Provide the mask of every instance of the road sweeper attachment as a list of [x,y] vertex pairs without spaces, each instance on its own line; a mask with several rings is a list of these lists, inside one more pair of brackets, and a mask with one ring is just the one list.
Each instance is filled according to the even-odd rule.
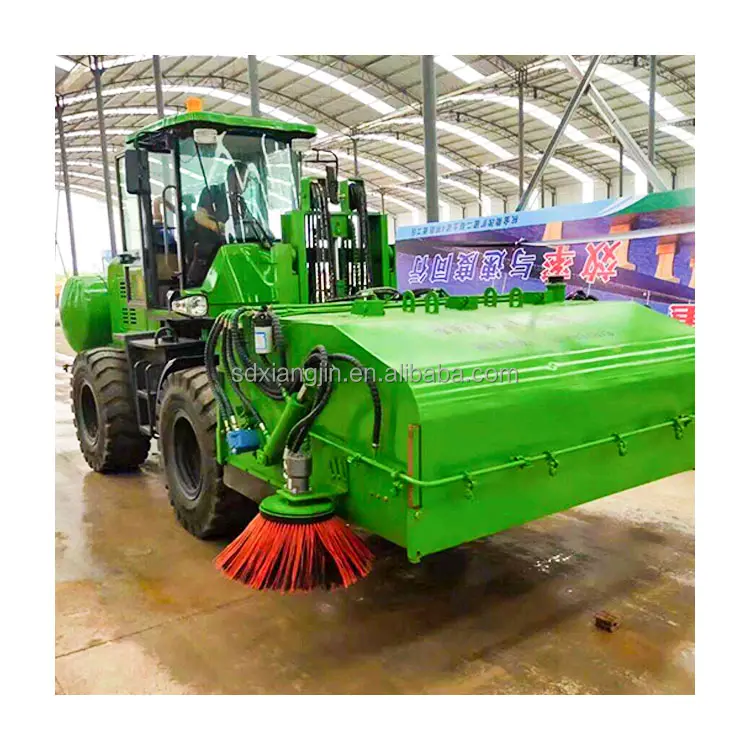
[[694,333],[686,326],[635,303],[566,301],[564,285],[551,282],[544,290],[451,297],[437,291],[398,293],[385,215],[370,212],[361,180],[336,181],[335,160],[325,179],[299,177],[303,156],[316,129],[300,124],[194,111],[169,117],[131,135],[116,170],[124,246],[103,277],[74,277],[65,285],[60,304],[63,330],[78,354],[73,367],[71,400],[81,452],[92,468],[103,473],[134,469],[147,458],[152,437],[159,440],[170,501],[181,524],[200,539],[241,533],[216,560],[221,572],[252,587],[285,591],[349,585],[369,571],[373,557],[353,526],[405,547],[411,560],[694,466]]
[[[226,396],[227,415],[242,411],[241,392],[253,403],[253,412],[242,413],[258,449],[233,451],[228,437],[220,439],[220,460],[226,463],[225,482],[242,492],[247,475],[261,479],[270,494],[260,502],[260,518],[217,560],[224,573],[257,587],[297,589],[316,576],[299,570],[314,559],[300,552],[293,527],[337,516],[406,548],[410,561],[694,466],[694,333],[685,326],[635,303],[564,302],[564,285],[552,283],[545,292],[498,295],[491,289],[482,297],[405,296],[400,302],[364,299],[355,302],[271,311],[236,310],[221,327],[224,357],[214,387]],[[369,558],[358,545],[351,554],[341,553],[345,569],[335,572],[336,556],[327,562],[336,583],[344,585],[369,567]],[[251,350],[253,320],[273,318],[278,334],[261,363]],[[338,525],[340,540],[356,545],[355,536]]]

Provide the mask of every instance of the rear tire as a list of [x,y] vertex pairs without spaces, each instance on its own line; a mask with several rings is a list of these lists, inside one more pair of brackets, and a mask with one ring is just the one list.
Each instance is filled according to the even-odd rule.
[[138,468],[149,455],[150,438],[139,431],[132,390],[129,369],[125,351],[112,348],[97,348],[78,354],[73,365],[71,387],[72,410],[80,449],[88,465],[97,472],[108,473],[127,471]]
[[217,410],[209,379],[204,367],[194,367],[169,375],[162,396],[159,417],[159,437],[162,460],[171,504],[180,523],[194,536],[203,539],[226,535],[239,530],[258,512],[254,502],[226,487],[222,481],[223,469],[216,461]]

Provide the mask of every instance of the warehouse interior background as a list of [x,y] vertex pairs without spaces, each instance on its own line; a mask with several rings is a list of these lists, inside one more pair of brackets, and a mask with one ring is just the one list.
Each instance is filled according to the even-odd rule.
[[[694,323],[695,58],[689,55],[59,55],[55,57],[55,230],[57,275],[73,274],[59,303],[61,326],[56,330],[56,693],[690,693],[694,691],[694,331],[675,309],[690,313]],[[559,505],[562,512],[503,527],[505,534],[456,535],[456,544],[425,548],[409,564],[395,547],[378,549],[377,566],[361,584],[332,592],[311,589],[308,600],[264,597],[267,592],[234,589],[207,563],[221,548],[178,533],[162,485],[169,482],[168,429],[164,418],[177,371],[150,392],[132,365],[137,395],[155,403],[144,412],[125,398],[113,420],[137,419],[139,459],[116,476],[101,472],[90,435],[108,434],[98,426],[97,398],[104,403],[113,386],[85,373],[90,360],[104,373],[130,367],[140,354],[128,342],[142,341],[148,350],[160,341],[137,316],[150,314],[152,297],[143,296],[129,267],[120,283],[117,269],[150,257],[150,243],[121,245],[120,229],[131,225],[117,204],[125,194],[121,159],[129,137],[188,108],[188,117],[209,122],[219,113],[316,126],[313,141],[303,141],[302,175],[326,176],[321,158],[337,160],[339,180],[363,179],[368,209],[380,228],[383,289],[422,283],[397,268],[396,234],[410,226],[610,201],[582,210],[616,214],[642,196],[667,200],[663,227],[655,210],[633,232],[660,232],[665,244],[654,242],[638,270],[648,279],[620,281],[617,289],[627,295],[644,287],[645,308],[620,306],[615,314],[655,315],[644,320],[644,352],[638,364],[644,382],[660,360],[660,346],[680,363],[632,403],[661,412],[673,376],[670,408],[691,437],[677,445],[671,421],[666,442],[659,444],[671,471],[658,472],[650,454],[593,502],[569,475],[580,506]],[[585,352],[625,341],[640,325],[602,326],[596,305],[578,327],[566,325],[557,307],[545,319],[492,321],[478,327],[485,339],[477,338],[459,357],[512,357],[504,325],[528,353],[547,326],[560,326],[554,345],[583,335]],[[590,395],[586,405],[608,420],[611,373],[602,365],[602,386],[558,385],[568,402],[562,421],[571,430],[586,427],[571,404]],[[499,455],[495,418],[502,428],[504,402],[484,386],[485,411],[498,410],[483,428],[464,390],[464,417],[477,452],[494,450]],[[74,323],[96,308],[93,297],[77,307],[75,290],[87,284],[106,290],[106,338],[76,343]],[[174,188],[177,206],[193,205],[187,163],[179,167],[175,186],[151,167],[149,188],[165,202]],[[566,285],[541,277],[512,283],[545,285],[542,299],[566,303]],[[598,614],[612,609],[628,623],[619,636],[606,640]],[[195,346],[202,363],[207,344],[178,331],[181,320],[174,314],[169,325],[181,346]],[[656,429],[645,411],[622,429],[624,435]],[[565,213],[557,210],[546,241],[579,235],[565,233]],[[87,417],[81,395],[93,392],[95,432],[81,432]],[[136,229],[155,218],[158,197],[137,210]],[[401,496],[380,497],[371,477],[366,481],[369,500],[400,506]],[[463,338],[434,340],[429,360],[451,355],[440,348]],[[625,254],[611,258],[625,274],[637,269]],[[158,164],[159,145],[142,151],[144,164]],[[317,240],[315,231],[301,240],[308,260]],[[278,648],[265,650],[269,630],[280,629]],[[400,232],[398,249],[409,264],[407,232]],[[505,247],[512,240],[484,237],[470,240]],[[241,294],[266,294],[244,278]],[[268,173],[269,196],[285,178]],[[379,416],[366,448],[378,447]],[[595,295],[609,294],[607,268]],[[620,391],[631,397],[640,385],[637,378]],[[143,414],[159,413],[159,424],[140,422]],[[103,285],[99,275],[118,250]],[[502,491],[491,492],[489,518]],[[390,401],[391,420],[405,408]],[[600,443],[611,445],[609,420]],[[362,189],[357,181],[357,204],[363,215]],[[559,491],[545,484],[546,503]],[[529,491],[527,511],[541,493]],[[396,421],[392,445],[402,445]]]
[[[621,47],[603,62],[626,77],[621,86],[597,78],[596,86],[630,109],[639,145],[647,146],[649,56],[624,54],[633,49],[663,51],[669,46],[700,54],[701,157],[695,165],[695,56],[660,55],[656,107],[667,105],[666,116],[656,113],[655,156],[661,177],[678,188],[699,185],[699,230],[721,261],[700,263],[701,314],[697,385],[701,409],[696,482],[700,545],[696,598],[700,641],[695,657],[699,694],[663,700],[544,700],[533,697],[443,699],[439,706],[428,696],[410,696],[399,702],[383,697],[313,697],[293,703],[281,696],[226,696],[221,702],[132,699],[127,722],[113,700],[52,698],[54,620],[54,515],[48,508],[55,491],[55,463],[40,460],[36,446],[52,456],[44,438],[58,407],[42,395],[49,390],[49,353],[45,347],[24,349],[23,375],[6,368],[11,383],[42,399],[8,398],[6,420],[16,426],[5,477],[19,499],[7,498],[5,547],[11,561],[4,576],[12,637],[6,660],[11,691],[8,731],[63,746],[100,747],[103,736],[115,746],[180,742],[188,747],[226,742],[265,740],[330,748],[355,742],[366,747],[393,737],[431,747],[499,741],[533,747],[577,748],[592,737],[615,747],[736,741],[740,727],[746,657],[740,620],[748,512],[743,501],[747,410],[743,337],[746,297],[729,290],[744,270],[741,218],[745,215],[747,156],[740,127],[746,65],[742,24],[728,4],[618,6],[541,4],[523,8],[474,3],[448,8],[428,4],[264,8],[259,20],[254,5],[233,14],[201,6],[175,13],[156,7],[118,17],[74,0],[57,7],[19,6],[20,30],[7,34],[4,71],[6,102],[24,106],[23,142],[6,140],[5,152],[16,191],[30,196],[38,192],[37,176],[54,166],[55,195],[41,219],[43,236],[56,238],[55,275],[73,270],[55,116],[55,140],[49,134],[49,57],[28,52],[30,29],[34,45],[85,51],[97,46],[118,52],[104,59],[131,57],[132,47],[206,51],[206,47],[284,44],[288,50],[341,47],[386,49],[393,54],[423,46],[448,50],[485,78],[497,73],[500,92],[517,102],[515,64],[504,72],[496,57],[459,53],[503,47],[567,48]],[[55,55],[55,95],[89,95],[90,99],[64,103],[65,131],[80,131],[69,139],[71,198],[80,271],[99,271],[114,229],[108,219],[104,175],[88,55]],[[324,122],[298,105],[297,94],[317,80],[259,61],[266,113],[276,108],[345,137],[354,126],[387,117],[419,117],[419,81],[389,90],[333,61],[348,56],[278,55],[319,70],[317,83],[340,79],[327,94],[343,111],[357,106],[358,117],[329,113],[344,124]],[[482,167],[518,174],[518,111],[511,103],[504,117],[507,133],[450,115],[470,105],[440,105],[438,118],[488,137],[511,155],[507,159],[478,149],[469,163],[440,150],[466,172],[440,164],[441,174],[478,192],[470,193],[441,182],[441,212],[456,216],[479,213],[477,164],[494,213],[514,204],[519,192],[512,181],[495,180]],[[591,115],[573,119],[581,141],[564,137],[560,158],[583,177],[549,167],[544,202],[573,203],[593,189],[595,197],[621,194],[634,194],[635,174],[619,161],[619,147]],[[165,83],[206,85],[229,90],[218,98],[200,92],[206,109],[244,111],[249,95],[244,55],[163,56]],[[423,191],[420,153],[401,143],[391,166],[407,179],[401,180],[359,163],[361,173],[384,190],[391,226],[425,219],[425,202],[417,192],[389,188],[397,184]],[[143,85],[143,93],[104,98],[103,107],[140,106],[150,111],[129,121],[105,113],[104,127],[129,129],[156,120],[152,65],[146,57],[136,69],[103,70],[103,83]],[[267,627],[252,606],[242,612],[259,645],[239,663],[221,663],[238,680],[257,659],[276,650],[278,635],[295,636],[286,617],[294,604],[278,603],[283,627]],[[125,517],[108,511],[117,504],[97,483],[86,482],[93,513],[77,519],[91,530],[104,526],[117,544],[137,508],[128,504]],[[529,142],[542,149],[554,130],[542,117],[560,117],[565,103],[525,89],[524,131],[542,130]],[[10,304],[40,331],[49,331],[48,285],[40,282],[37,305],[23,284],[9,284]],[[212,643],[199,662],[219,672],[216,656],[231,640],[207,626],[197,631],[184,627],[179,643],[187,650],[197,640]],[[438,67],[440,94],[490,93],[494,86],[466,79]],[[101,676],[128,677],[142,669],[137,653],[111,659]],[[401,123],[370,134],[420,144],[420,129]],[[390,148],[386,140],[362,138],[358,147],[364,157],[382,163]],[[231,66],[232,80],[200,78],[214,56]],[[381,623],[379,643],[410,627],[392,612]],[[16,279],[27,273],[35,255],[27,251],[5,260]],[[31,250],[33,236],[26,221],[7,222],[19,246]],[[348,82],[394,110],[383,113],[348,95]],[[173,80],[172,64],[205,62],[190,81]],[[451,590],[426,588],[420,603],[425,607],[452,596]],[[331,611],[320,607],[321,637],[331,643]],[[188,93],[165,91],[165,106],[180,110]],[[440,129],[439,142],[462,152],[468,144]],[[105,152],[113,155],[124,145],[122,136],[106,134]],[[688,69],[672,78],[667,69],[671,60],[688,60]],[[442,654],[420,630],[425,655],[434,660]],[[417,607],[409,613],[431,630],[436,624]],[[352,156],[355,142],[344,137],[333,146]],[[642,644],[629,641],[622,651],[643,658]],[[158,631],[148,622],[134,622],[148,640]],[[533,145],[524,154],[527,179],[534,168]],[[504,56],[547,62],[554,56],[517,54]],[[342,174],[353,175],[353,159],[341,159]],[[84,621],[90,609],[85,599],[74,615]],[[28,547],[35,534],[44,538],[36,555]],[[535,118],[528,106],[537,104],[551,114]],[[579,641],[564,641],[575,654],[587,650]],[[36,149],[28,144],[47,144],[34,171]],[[274,76],[285,77],[291,86],[271,86]],[[550,655],[549,642],[539,639],[537,649]],[[7,123],[18,134],[21,120],[15,116]],[[582,145],[600,143],[610,155]],[[498,614],[496,627],[512,627]],[[122,561],[134,550],[124,544]],[[607,669],[600,660],[591,673]],[[136,595],[160,595],[144,588]]]
[[[54,722],[38,722],[40,697],[51,698],[54,610],[51,544],[40,555],[29,554],[29,534],[6,536],[15,560],[24,562],[24,576],[9,566],[7,598],[15,607],[16,638],[8,655],[15,695],[26,699],[10,717],[27,736],[55,729],[57,745],[100,746],[102,735],[115,745],[182,739],[187,747],[240,739],[284,728],[272,740],[325,745],[382,743],[379,733],[397,728],[400,737],[439,747],[500,739],[530,746],[580,747],[581,738],[599,737],[614,747],[736,739],[746,657],[735,615],[741,605],[747,508],[742,502],[746,409],[743,339],[744,295],[726,292],[745,267],[733,217],[744,217],[746,152],[727,134],[744,82],[742,27],[712,5],[701,9],[651,6],[646,14],[596,6],[577,15],[560,5],[539,23],[536,15],[514,18],[502,7],[481,10],[466,4],[462,40],[441,11],[431,21],[417,8],[350,10],[355,22],[336,19],[337,38],[384,40],[408,50],[415,39],[453,51],[494,48],[504,32],[533,32],[537,48],[588,47],[592,43],[657,50],[679,38],[681,48],[701,48],[701,157],[696,177],[695,136],[695,55],[656,55],[652,124],[654,158],[661,180],[674,189],[700,184],[701,232],[721,254],[719,263],[702,263],[698,388],[701,405],[698,487],[701,550],[697,594],[701,642],[690,666],[699,673],[700,697],[682,695],[667,701],[562,701],[513,699],[514,721],[497,724],[509,705],[467,700],[436,705],[413,695],[400,707],[377,696],[343,703],[328,697],[295,702],[293,715],[284,697],[228,697],[221,705],[186,718],[183,703],[141,700],[125,723],[117,703],[55,699]],[[55,275],[72,272],[71,244],[60,157],[59,124],[64,127],[79,271],[97,273],[120,226],[107,215],[108,194],[115,196],[101,153],[114,157],[123,147],[125,134],[157,119],[159,110],[180,111],[193,88],[208,110],[240,113],[251,109],[246,55],[161,56],[163,103],[156,98],[154,60],[146,55],[55,55],[54,203],[50,202],[44,236],[55,234]],[[318,124],[321,145],[339,152],[342,177],[359,173],[367,180],[369,201],[388,210],[391,236],[395,228],[426,220],[425,201],[418,56],[394,55],[405,64],[389,68],[386,55],[257,55],[262,114]],[[437,61],[441,217],[454,218],[514,210],[522,172],[527,182],[575,87],[552,55],[457,55]],[[634,195],[647,185],[590,105],[585,101],[569,126],[532,206],[571,205],[586,199]],[[248,670],[273,657],[279,635],[298,643],[288,615],[295,605],[287,600],[275,605],[278,618],[268,627],[254,607],[244,607],[240,618],[216,617],[259,640],[236,661],[231,632],[182,627],[184,614],[170,614],[173,640],[187,652],[200,640],[211,646],[193,662],[216,676],[222,671],[241,686]],[[606,55],[596,83],[643,150],[649,149],[650,55]],[[164,31],[133,13],[118,30],[104,29],[101,17],[67,3],[38,39],[54,32],[56,47],[131,49],[134,45],[162,49]],[[9,91],[32,112],[29,142],[49,143],[49,99],[28,94],[49,91],[49,58],[28,56],[21,33],[8,39],[8,61],[26,59],[28,71],[9,80]],[[93,511],[74,520],[89,531],[105,529],[112,546],[122,544],[119,562],[137,567],[146,547],[123,544],[123,533],[149,497],[123,506],[95,480],[84,482]],[[451,608],[453,588],[426,586],[404,620],[396,610],[384,613],[375,642],[387,642],[421,620],[423,628],[406,634],[418,640],[429,665],[454,656],[430,639],[438,623],[423,613],[432,606]],[[17,424],[17,470],[7,476],[21,490],[20,478],[38,477],[42,497],[55,494],[54,462],[42,467],[31,449],[49,413],[21,399],[10,399],[7,419]],[[558,645],[574,656],[591,657],[590,675],[596,680],[609,666],[584,643],[566,636],[552,643],[540,632],[528,657],[562,669]],[[112,650],[96,675],[100,681],[142,680],[143,652]],[[646,534],[619,544],[614,552],[649,567],[662,547]],[[13,284],[14,305],[48,331],[47,289],[42,282],[37,307]],[[23,195],[38,190],[26,149],[6,148]],[[202,49],[208,36],[201,13],[178,25],[179,47]],[[48,390],[48,353],[30,353],[24,379],[27,389]],[[310,9],[294,16],[296,34],[284,29],[288,49],[329,46],[321,39],[310,45]],[[158,627],[123,608],[141,640],[159,645]],[[317,610],[323,647],[336,644],[331,611],[322,602]],[[481,590],[481,579],[467,595],[478,611],[499,601],[496,589]],[[29,502],[9,504],[13,529],[29,528]],[[168,608],[173,604],[147,582],[130,592]],[[100,66],[104,138],[100,137],[92,62]],[[517,644],[522,638],[496,607],[492,625]],[[631,639],[622,645],[621,655],[647,661],[649,649]],[[415,676],[401,650],[388,665],[406,680]],[[93,607],[85,597],[70,614],[85,628]],[[40,511],[46,539],[55,529],[46,505]],[[157,523],[152,535],[167,533],[165,548],[179,548],[165,525]],[[188,569],[189,580],[202,595],[210,583]],[[527,614],[545,623],[554,617],[542,608]],[[484,677],[462,672],[470,690]],[[50,594],[40,598],[35,580],[48,582]],[[404,605],[387,586],[382,601]],[[458,632],[459,650],[477,633]],[[152,688],[171,687],[157,670]],[[363,640],[356,650],[368,657],[371,644]],[[87,660],[73,643],[70,659]],[[472,652],[481,668],[487,650]],[[27,231],[17,233],[19,243],[29,244]],[[523,127],[518,126],[522,89]]]
[[[335,152],[342,177],[358,175],[365,179],[370,209],[388,212],[391,241],[397,228],[426,221],[421,69],[419,55],[287,55],[229,56],[61,55],[55,57],[56,95],[56,212],[57,273],[69,271],[72,265],[59,140],[60,126],[64,132],[73,208],[82,270],[100,270],[110,235],[119,236],[119,221],[108,222],[106,200],[116,200],[112,162],[128,135],[159,117],[183,111],[187,96],[201,97],[205,110],[234,114],[251,113],[251,79],[256,83],[261,116],[316,125],[319,131],[314,147]],[[514,209],[578,85],[557,55],[435,55],[434,59],[437,101],[437,122],[440,220],[505,213]],[[675,189],[695,186],[695,58],[688,55],[605,55],[595,71],[594,85],[641,149],[649,154],[667,188]],[[648,179],[639,165],[624,151],[596,107],[584,99],[571,118],[528,208],[581,203],[648,192]],[[100,138],[96,86],[101,92],[104,137]],[[306,174],[322,174],[322,170],[307,163]],[[576,58],[584,69],[591,58]],[[102,151],[109,156],[106,172]]]

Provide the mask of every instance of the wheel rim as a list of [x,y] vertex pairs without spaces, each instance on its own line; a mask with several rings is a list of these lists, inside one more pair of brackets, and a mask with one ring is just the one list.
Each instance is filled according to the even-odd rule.
[[186,416],[180,415],[175,420],[173,432],[173,451],[175,470],[175,477],[179,483],[182,494],[191,501],[195,501],[200,493],[201,485],[201,452],[196,434],[190,421]]
[[87,383],[83,383],[80,391],[78,412],[80,422],[84,436],[88,443],[92,444],[96,443],[99,432],[99,423],[97,403],[91,386]]

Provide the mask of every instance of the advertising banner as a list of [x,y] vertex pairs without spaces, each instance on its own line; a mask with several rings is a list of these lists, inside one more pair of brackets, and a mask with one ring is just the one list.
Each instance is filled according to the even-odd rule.
[[501,294],[515,287],[530,291],[542,290],[550,277],[563,278],[570,294],[589,295],[600,300],[632,299],[693,326],[695,319],[695,190],[689,189],[598,202],[398,228],[396,239],[397,271],[400,289],[442,288],[451,295],[480,294],[491,285]]

